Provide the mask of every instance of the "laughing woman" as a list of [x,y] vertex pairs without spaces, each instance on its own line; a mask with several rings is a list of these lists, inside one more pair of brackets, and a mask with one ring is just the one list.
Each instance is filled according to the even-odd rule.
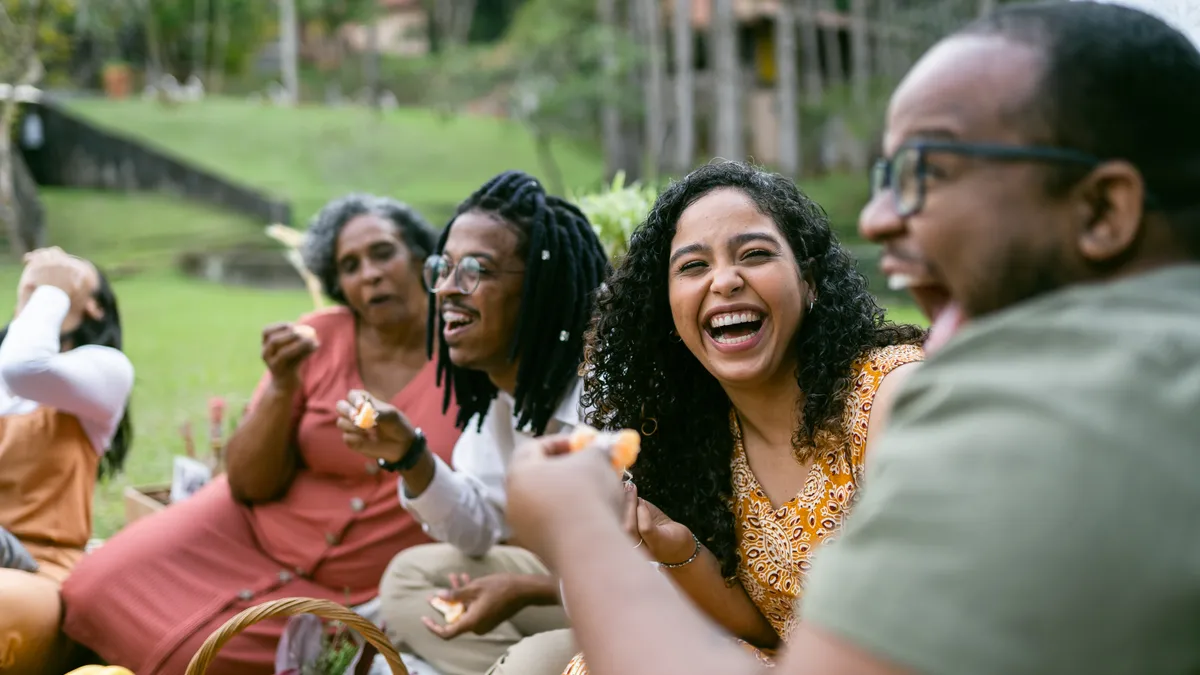
[[[837,532],[861,482],[869,438],[883,425],[890,397],[915,362],[922,359],[920,328],[888,323],[847,251],[838,243],[822,210],[789,180],[742,163],[727,162],[704,166],[662,192],[648,218],[631,237],[628,254],[599,300],[598,317],[591,331],[584,399],[596,411],[591,422],[602,428],[641,428],[643,451],[635,467],[629,519],[633,539],[701,608],[733,635],[768,652],[787,639],[814,550]],[[581,656],[567,670],[572,675],[587,672]]]

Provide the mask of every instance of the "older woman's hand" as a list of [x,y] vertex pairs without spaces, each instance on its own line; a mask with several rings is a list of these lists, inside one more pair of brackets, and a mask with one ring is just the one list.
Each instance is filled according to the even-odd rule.
[[[337,405],[338,416],[337,425],[343,434],[343,439],[347,446],[369,457],[393,463],[399,461],[407,452],[416,438],[416,429],[400,410],[374,397],[366,391],[354,390],[348,393],[346,400],[340,401]],[[375,409],[377,415],[375,425],[367,430],[356,425],[354,418],[357,410],[365,401]]]
[[507,504],[506,515],[517,541],[550,562],[554,542],[567,530],[588,519],[607,518],[618,523],[625,515],[625,496],[620,479],[614,474],[608,451],[590,448],[571,454],[566,436],[553,436],[535,439],[519,447],[515,453],[507,477]]
[[273,383],[279,390],[290,393],[298,387],[300,382],[299,369],[300,364],[317,349],[318,345],[316,338],[309,334],[310,328],[306,331],[291,323],[277,323],[269,325],[263,329],[262,338],[261,356],[271,374]]

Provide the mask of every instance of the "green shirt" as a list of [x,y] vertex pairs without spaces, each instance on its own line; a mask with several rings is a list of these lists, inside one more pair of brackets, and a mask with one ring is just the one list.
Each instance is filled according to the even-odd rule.
[[1170,268],[1113,283],[1074,287],[1025,303],[972,324],[914,373],[898,396],[888,430],[873,449],[862,494],[839,539],[817,554],[801,610],[804,620],[890,662],[918,673],[951,675],[1028,674],[1142,675],[1200,673],[1200,264]]

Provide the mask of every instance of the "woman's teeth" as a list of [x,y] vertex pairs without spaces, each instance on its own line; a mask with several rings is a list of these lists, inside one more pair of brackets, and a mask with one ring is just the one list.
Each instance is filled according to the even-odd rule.
[[903,274],[892,274],[887,277],[887,284],[890,290],[896,291],[905,290],[912,286],[914,279],[911,275]]
[[720,328],[743,323],[750,323],[763,320],[760,312],[746,311],[743,312],[734,312],[719,314],[711,318],[709,324],[711,329]]
[[720,344],[729,345],[734,345],[742,343],[751,339],[757,334],[758,330],[753,330],[748,333],[737,336],[729,336],[722,334],[714,334],[713,339]]
[[708,332],[715,342],[725,345],[736,345],[750,340],[758,333],[761,328],[763,317],[762,313],[755,311],[739,311],[725,313],[716,315],[709,320]]

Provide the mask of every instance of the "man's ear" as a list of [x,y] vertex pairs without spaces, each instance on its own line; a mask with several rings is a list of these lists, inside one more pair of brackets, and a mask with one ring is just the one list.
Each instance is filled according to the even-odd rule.
[[1094,263],[1105,263],[1124,256],[1132,249],[1141,233],[1146,192],[1143,177],[1134,166],[1124,161],[1111,161],[1100,165],[1076,187],[1081,198],[1080,215],[1083,220],[1077,239],[1079,253],[1087,260]]

